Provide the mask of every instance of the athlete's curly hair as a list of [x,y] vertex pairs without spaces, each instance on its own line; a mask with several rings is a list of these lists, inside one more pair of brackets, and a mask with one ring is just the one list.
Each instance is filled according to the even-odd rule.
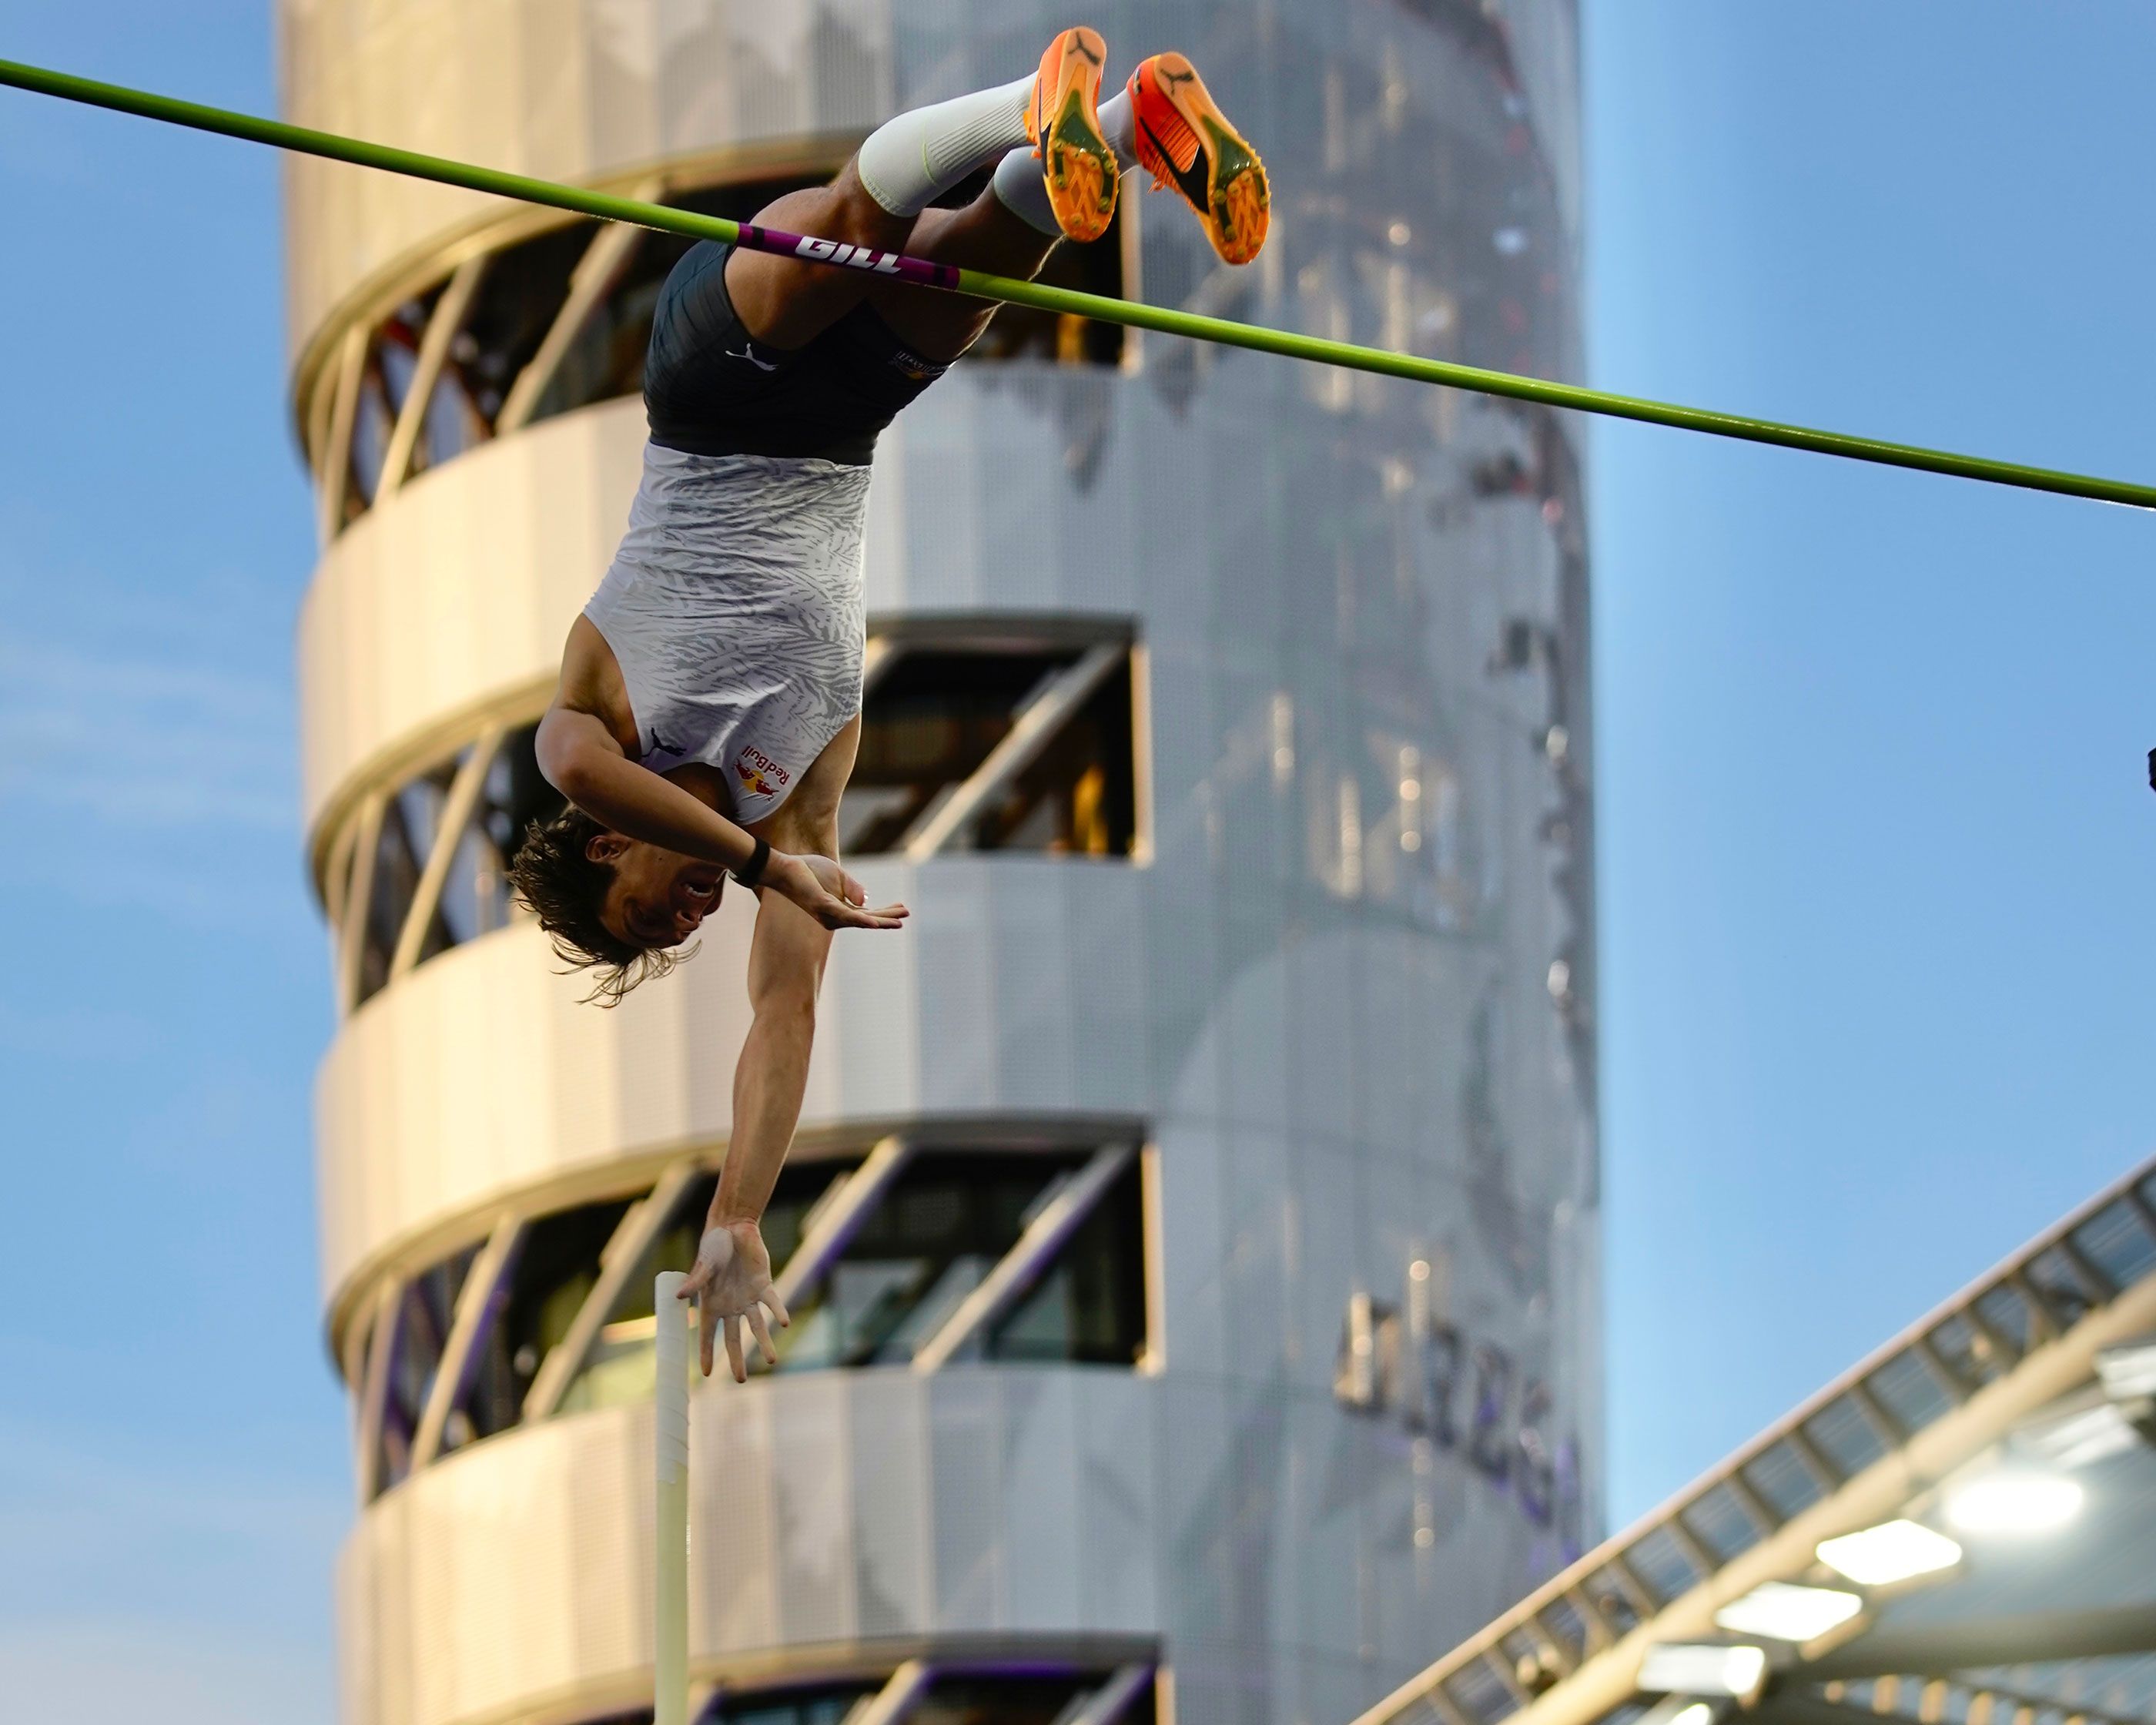
[[587,855],[590,839],[611,829],[571,803],[550,820],[531,822],[509,870],[518,901],[535,913],[568,969],[593,972],[593,987],[584,1000],[608,1009],[618,1004],[629,991],[646,980],[666,975],[696,950],[642,946],[612,933],[601,919],[600,910],[616,873],[611,864],[594,861]]

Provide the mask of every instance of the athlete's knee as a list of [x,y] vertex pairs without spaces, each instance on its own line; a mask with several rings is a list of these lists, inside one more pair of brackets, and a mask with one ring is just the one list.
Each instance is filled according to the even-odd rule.
[[824,225],[815,230],[824,237],[875,247],[887,247],[912,227],[913,217],[895,213],[877,200],[862,180],[857,157],[850,160],[823,193],[827,202],[821,215]]
[[793,855],[820,855],[837,859],[839,838],[837,808],[783,809],[773,819],[766,836],[775,849]]

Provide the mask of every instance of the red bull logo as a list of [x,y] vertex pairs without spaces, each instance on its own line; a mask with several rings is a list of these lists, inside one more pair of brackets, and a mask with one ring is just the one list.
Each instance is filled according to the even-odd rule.
[[757,796],[777,796],[790,779],[790,773],[753,746],[743,747],[732,767],[747,794]]

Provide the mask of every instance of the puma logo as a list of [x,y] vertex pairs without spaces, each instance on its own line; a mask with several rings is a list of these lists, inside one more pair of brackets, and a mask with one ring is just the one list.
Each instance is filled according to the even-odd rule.
[[775,372],[779,367],[775,362],[767,362],[757,357],[753,351],[752,343],[745,343],[744,349],[737,353],[730,350],[726,351],[726,357],[747,361],[765,372]]

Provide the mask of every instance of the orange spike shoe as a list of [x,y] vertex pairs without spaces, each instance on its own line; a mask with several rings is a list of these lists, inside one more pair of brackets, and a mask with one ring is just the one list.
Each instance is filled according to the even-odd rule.
[[1080,242],[1096,240],[1106,232],[1115,211],[1120,172],[1114,153],[1101,131],[1096,107],[1106,49],[1100,34],[1081,26],[1061,32],[1044,54],[1026,116],[1027,132],[1040,160],[1051,207],[1065,236]]
[[1263,164],[1255,150],[1230,125],[1184,55],[1166,52],[1142,62],[1128,81],[1139,163],[1153,174],[1156,188],[1173,186],[1195,212],[1219,256],[1229,264],[1245,264],[1259,254],[1269,228],[1269,184]]

